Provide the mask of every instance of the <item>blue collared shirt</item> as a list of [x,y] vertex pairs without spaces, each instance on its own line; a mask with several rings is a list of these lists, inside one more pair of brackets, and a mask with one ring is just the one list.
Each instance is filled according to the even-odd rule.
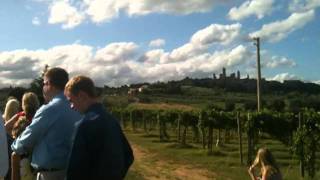
[[48,104],[41,106],[39,110],[36,113],[31,123],[19,137],[15,140],[11,146],[12,150],[19,154],[29,153],[32,152],[32,158],[31,165],[36,169],[65,169],[67,164],[68,156],[70,152],[71,148],[72,140],[72,136],[76,122],[83,117],[77,112],[71,109],[70,104],[64,95],[60,93],[53,98]]
[[4,126],[4,122],[2,118],[2,114],[0,112],[0,177],[4,177],[6,174],[8,170],[8,154],[7,141],[6,132]]

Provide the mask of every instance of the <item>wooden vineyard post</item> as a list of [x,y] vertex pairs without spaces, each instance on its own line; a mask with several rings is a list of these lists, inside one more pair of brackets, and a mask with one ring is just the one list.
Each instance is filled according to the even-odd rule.
[[240,113],[238,112],[237,112],[237,119],[238,129],[239,145],[239,150],[240,160],[240,164],[243,165],[243,161],[242,146],[242,130],[240,117]]
[[[303,159],[304,155],[304,150],[303,152],[304,147],[302,146],[304,146],[303,141],[300,142],[301,148],[300,146],[301,150],[301,156],[302,158],[300,160],[300,171],[301,177],[304,177],[304,157]],[[303,124],[302,119],[302,115],[300,111],[298,116],[299,118],[299,129],[302,128]]]

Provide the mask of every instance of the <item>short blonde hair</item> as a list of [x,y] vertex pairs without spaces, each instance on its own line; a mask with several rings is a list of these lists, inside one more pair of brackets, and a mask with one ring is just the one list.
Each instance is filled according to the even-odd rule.
[[28,92],[24,94],[22,100],[22,108],[26,115],[26,117],[31,118],[33,117],[36,111],[39,107],[39,100],[36,94],[32,92]]
[[66,83],[65,91],[70,93],[76,95],[81,91],[82,91],[88,94],[88,96],[92,97],[92,98],[96,97],[96,92],[95,87],[93,82],[89,77],[83,76],[76,76],[69,80],[67,84]]
[[3,116],[4,122],[6,122],[11,119],[14,115],[20,111],[20,104],[18,100],[16,99],[14,99],[10,98],[7,102],[5,108]]

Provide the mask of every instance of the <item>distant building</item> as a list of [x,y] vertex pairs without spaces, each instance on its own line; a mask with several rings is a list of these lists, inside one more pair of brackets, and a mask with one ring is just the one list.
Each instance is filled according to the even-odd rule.
[[213,79],[216,80],[217,78],[216,79],[216,75],[217,74],[213,73]]
[[235,73],[231,73],[230,75],[230,79],[231,79],[235,80],[236,78],[236,74]]
[[137,94],[138,93],[138,89],[136,88],[130,88],[128,92],[128,95],[132,95],[132,96]]
[[147,86],[149,85],[145,85],[141,86],[139,89],[138,87],[138,92],[142,92],[149,87]]
[[[231,73],[229,77],[228,77],[226,73],[226,69],[224,66],[222,69],[222,73],[219,74],[219,79],[222,80],[232,79],[234,80],[238,79],[239,81],[241,78],[239,69],[236,73]],[[213,75],[213,79],[216,79],[216,75],[214,73]]]

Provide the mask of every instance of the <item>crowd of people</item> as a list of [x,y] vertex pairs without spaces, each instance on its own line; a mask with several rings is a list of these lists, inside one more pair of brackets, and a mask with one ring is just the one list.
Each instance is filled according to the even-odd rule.
[[36,93],[28,92],[23,95],[21,106],[19,100],[9,96],[4,112],[0,117],[0,180],[30,180],[34,179],[41,180],[59,180],[104,179],[119,180],[124,178],[134,159],[133,153],[130,145],[121,129],[118,122],[103,106],[97,96],[94,83],[89,77],[83,76],[77,76],[70,79],[68,74],[63,68],[51,68],[44,74],[43,87],[43,95],[46,103],[40,106]]

